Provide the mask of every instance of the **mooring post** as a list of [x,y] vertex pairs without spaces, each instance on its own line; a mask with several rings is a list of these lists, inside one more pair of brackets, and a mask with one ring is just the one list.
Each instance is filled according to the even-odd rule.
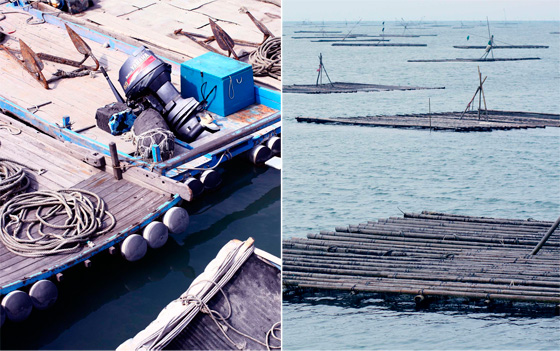
[[560,217],[558,217],[558,218],[545,235],[533,250],[531,253],[531,255],[536,255],[538,252],[546,242],[559,225],[560,223]]
[[161,152],[160,148],[158,144],[154,144],[151,146],[152,152],[152,156],[154,164],[162,161]]
[[109,145],[110,155],[111,155],[113,171],[115,179],[119,180],[122,179],[122,171],[120,167],[120,164],[118,156],[116,144],[114,142],[110,142]]
[[62,119],[62,127],[68,129],[70,129],[71,124],[70,123],[70,116],[63,116]]

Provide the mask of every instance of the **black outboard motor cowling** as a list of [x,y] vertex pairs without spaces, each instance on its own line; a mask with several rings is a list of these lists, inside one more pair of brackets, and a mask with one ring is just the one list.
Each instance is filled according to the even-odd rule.
[[161,60],[149,49],[141,47],[128,58],[119,70],[119,81],[124,90],[128,100],[146,100],[155,109],[161,113],[172,130],[179,139],[189,142],[194,140],[202,133],[203,129],[195,116],[202,108],[197,100],[193,98],[183,98],[171,82],[171,66]]

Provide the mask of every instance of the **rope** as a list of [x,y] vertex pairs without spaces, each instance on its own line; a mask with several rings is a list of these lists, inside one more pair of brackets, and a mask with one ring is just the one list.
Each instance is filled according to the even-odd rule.
[[268,75],[280,81],[281,71],[281,38],[277,37],[270,37],[253,52],[249,55],[249,63],[253,66],[254,76],[264,76]]
[[24,171],[24,165],[18,162],[7,159],[0,158],[0,206],[8,198],[24,191],[29,187],[30,181],[27,177]]
[[0,121],[0,130],[7,130],[10,134],[14,135],[18,135],[21,134],[22,131],[21,130],[6,123],[1,123]]
[[[107,233],[115,226],[115,217],[105,209],[105,202],[96,194],[85,190],[77,189],[63,189],[56,191],[39,191],[15,196],[0,208],[0,240],[8,250],[18,255],[29,257],[38,257],[74,251],[94,237]],[[46,227],[57,230],[63,233],[47,233],[42,230]],[[103,228],[105,214],[111,219],[111,224]],[[62,225],[60,217],[61,216],[66,214],[67,218]],[[39,226],[35,234],[30,231],[35,225]],[[94,203],[89,197],[95,198]],[[25,235],[22,233],[25,226]]]

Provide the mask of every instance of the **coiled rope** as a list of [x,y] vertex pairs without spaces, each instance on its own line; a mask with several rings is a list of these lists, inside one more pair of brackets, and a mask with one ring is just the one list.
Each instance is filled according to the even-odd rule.
[[253,67],[254,76],[264,76],[268,75],[279,80],[281,75],[281,38],[277,37],[270,37],[253,52],[249,55],[249,62]]
[[[63,189],[56,191],[40,191],[17,195],[3,205],[0,209],[0,241],[12,252],[18,255],[29,257],[41,257],[61,253],[66,253],[79,249],[81,245],[93,238],[108,232],[115,226],[115,217],[109,212],[105,210],[105,202],[96,194],[82,189]],[[103,228],[105,215],[111,219],[111,224]],[[62,223],[61,215],[66,215],[67,219]],[[38,230],[33,233],[31,229],[38,225]],[[52,232],[44,232],[45,227],[54,231]]]
[[9,198],[26,190],[30,186],[30,181],[27,177],[24,171],[25,165],[9,159],[0,158],[0,206]]

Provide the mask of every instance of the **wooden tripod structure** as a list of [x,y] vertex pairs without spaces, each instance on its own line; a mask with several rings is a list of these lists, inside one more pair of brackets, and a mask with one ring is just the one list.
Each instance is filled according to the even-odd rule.
[[323,70],[331,86],[334,87],[334,85],[330,79],[326,70],[323,64],[322,57],[322,53],[320,53],[319,58],[319,63],[318,74],[316,82],[316,86],[320,85],[318,84],[323,84],[322,82],[322,78]]
[[481,77],[480,67],[478,65],[479,85],[476,91],[471,100],[470,100],[462,114],[460,119],[462,119],[464,115],[472,106],[472,104],[478,94],[479,99],[478,110],[478,120],[480,120],[481,110],[481,105],[483,100],[484,104],[484,109],[486,116],[486,120],[488,120],[488,112],[484,94],[483,85],[487,78],[487,75],[483,80]]

